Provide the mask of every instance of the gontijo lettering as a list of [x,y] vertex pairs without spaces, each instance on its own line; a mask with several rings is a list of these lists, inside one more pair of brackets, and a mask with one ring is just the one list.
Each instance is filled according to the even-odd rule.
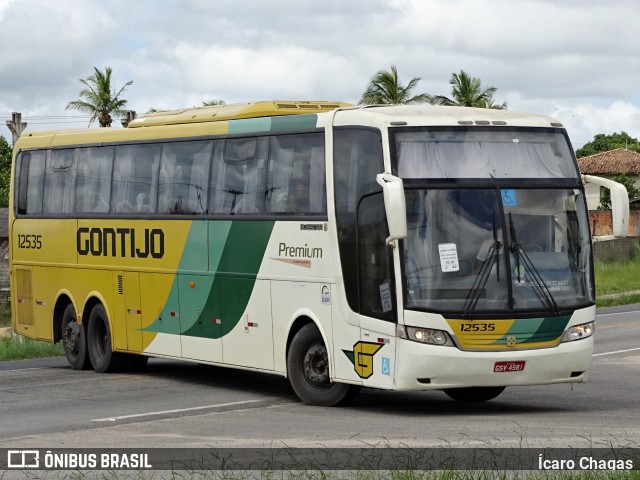
[[151,257],[157,259],[164,257],[164,230],[156,228],[140,230],[137,235],[134,228],[95,228],[82,227],[77,229],[77,251],[79,255],[103,256],[141,258]]

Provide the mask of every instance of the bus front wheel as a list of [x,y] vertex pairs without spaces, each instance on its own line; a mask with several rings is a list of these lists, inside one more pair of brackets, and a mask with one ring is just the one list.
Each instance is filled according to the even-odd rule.
[[75,309],[73,305],[69,304],[65,309],[62,318],[61,335],[64,352],[70,366],[75,370],[83,370],[91,367],[90,359],[87,350],[87,345],[86,330],[84,326],[78,323]]
[[287,361],[288,378],[295,393],[302,401],[310,405],[323,406],[332,406],[346,403],[358,393],[360,387],[339,383],[334,383],[330,381],[328,353],[320,333],[314,324],[307,324],[297,332],[290,345]]
[[500,395],[505,389],[505,387],[468,387],[466,388],[459,388],[445,389],[444,393],[454,400],[462,402],[483,402],[491,400]]
[[111,333],[105,309],[101,304],[97,304],[91,311],[87,332],[87,344],[91,363],[95,371],[100,373],[121,371],[127,366],[127,360],[126,356],[112,350]]

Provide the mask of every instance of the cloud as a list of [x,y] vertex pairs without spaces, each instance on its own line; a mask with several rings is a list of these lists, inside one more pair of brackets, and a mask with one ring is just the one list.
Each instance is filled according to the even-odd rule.
[[[79,95],[79,79],[89,75],[94,67],[112,66],[117,87],[134,80],[126,95],[130,106],[140,112],[153,108],[178,108],[197,105],[214,98],[229,102],[276,98],[333,99],[357,102],[374,72],[397,65],[402,82],[421,76],[417,92],[450,95],[449,77],[462,69],[498,89],[495,100],[508,102],[509,108],[549,114],[561,106],[574,109],[585,104],[606,111],[616,102],[640,105],[636,84],[640,65],[640,36],[635,35],[640,16],[635,0],[619,0],[613,5],[594,0],[524,0],[516,2],[509,0],[329,0],[269,0],[187,0],[111,0],[107,3],[96,0],[0,0],[0,43],[11,46],[0,51],[0,119],[16,110],[26,115],[65,115],[64,106]],[[596,126],[581,123],[580,136]]]
[[640,138],[640,108],[636,105],[622,101],[616,101],[605,107],[599,107],[589,104],[559,105],[554,115],[567,129],[572,139],[574,148],[578,149],[593,139],[595,135],[600,133],[609,134],[624,131],[634,138]]
[[[0,56],[0,87],[3,103],[11,106],[11,110],[17,110],[27,114],[44,111],[56,111],[61,115],[65,106],[79,91],[77,79],[92,72],[93,57],[103,55],[105,42],[116,23],[109,13],[102,9],[100,5],[78,0],[55,2],[33,0],[29,1],[12,1],[4,11],[4,17],[0,23],[0,44],[11,47],[2,49]],[[66,100],[59,100],[64,91]]]

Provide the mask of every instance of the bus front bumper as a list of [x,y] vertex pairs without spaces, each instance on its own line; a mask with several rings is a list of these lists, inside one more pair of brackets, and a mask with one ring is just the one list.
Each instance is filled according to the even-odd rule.
[[560,344],[556,347],[531,350],[495,351],[463,351],[455,347],[433,346],[406,340],[398,339],[395,390],[426,390],[486,386],[508,386],[579,382],[585,381],[592,357],[594,341],[592,336],[585,339]]

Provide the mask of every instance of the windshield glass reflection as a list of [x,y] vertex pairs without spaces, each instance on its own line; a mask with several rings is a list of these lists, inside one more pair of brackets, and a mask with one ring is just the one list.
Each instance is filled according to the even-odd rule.
[[402,243],[405,279],[405,307],[442,312],[457,312],[466,314],[520,310],[545,310],[551,312],[592,302],[589,259],[590,245],[582,195],[577,190],[567,189],[440,190],[414,189],[406,191],[408,236]]

